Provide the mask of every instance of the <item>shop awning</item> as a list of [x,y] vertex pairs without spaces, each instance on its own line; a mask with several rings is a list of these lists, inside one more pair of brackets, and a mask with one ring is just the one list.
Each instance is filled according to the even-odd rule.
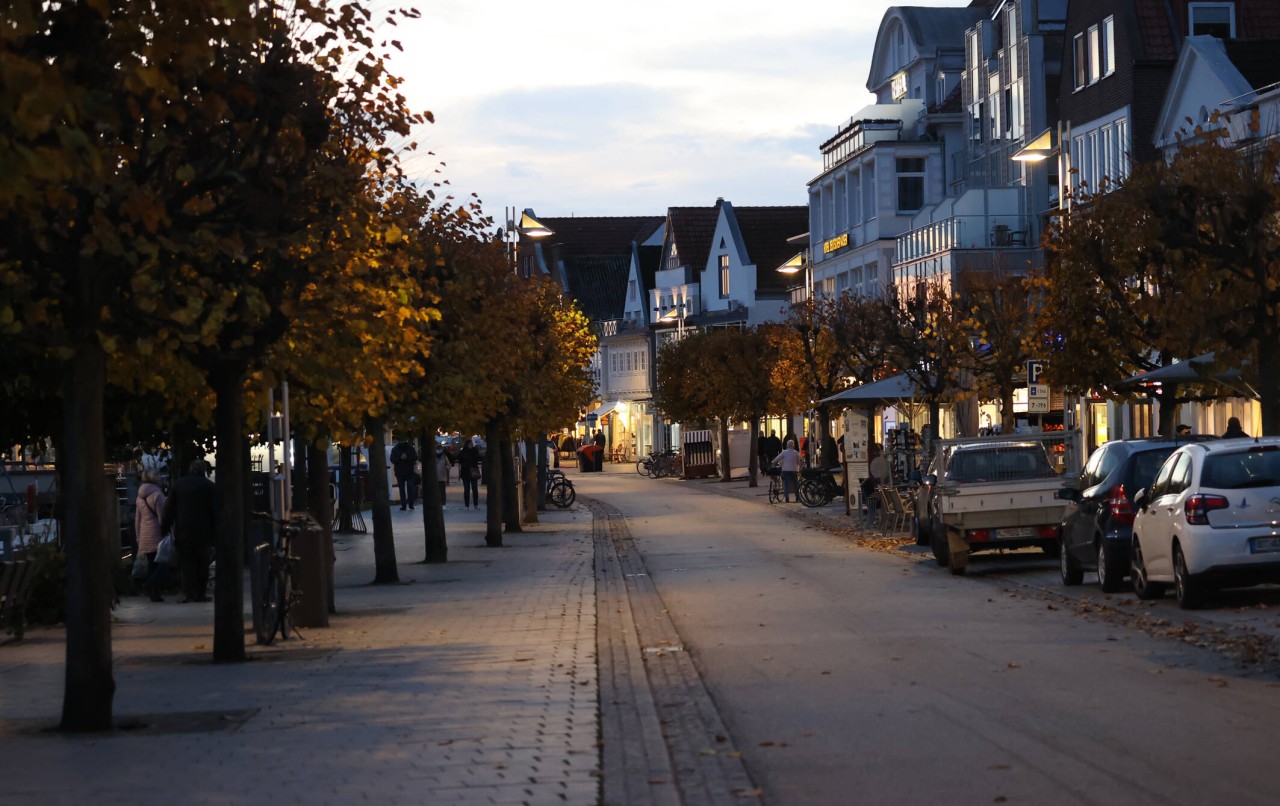
[[1202,355],[1132,376],[1120,382],[1118,386],[1140,386],[1157,383],[1176,385],[1181,384],[1204,384],[1221,386],[1236,392],[1245,397],[1258,398],[1258,392],[1247,383],[1241,380],[1241,367],[1229,368],[1216,372],[1212,370],[1216,360],[1214,352],[1209,352]]
[[818,401],[824,403],[866,404],[881,402],[888,404],[898,401],[914,399],[920,395],[915,383],[907,375],[900,374],[848,389]]
[[601,417],[612,412],[617,409],[622,407],[624,403],[620,401],[607,401],[587,415],[588,420],[593,418],[597,420]]

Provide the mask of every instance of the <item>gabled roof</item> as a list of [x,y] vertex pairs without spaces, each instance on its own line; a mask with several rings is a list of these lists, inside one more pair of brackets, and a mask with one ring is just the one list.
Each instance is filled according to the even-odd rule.
[[746,254],[741,257],[757,267],[757,290],[784,290],[788,284],[788,279],[775,270],[798,252],[794,244],[788,243],[788,239],[808,229],[808,208],[803,205],[788,206],[728,207],[734,220],[729,223],[735,226]]
[[561,283],[568,295],[576,300],[587,317],[594,321],[622,318],[624,310],[630,262],[633,244],[644,241],[662,225],[663,219],[657,216],[634,216],[630,217],[538,217],[554,234],[537,245],[546,260],[551,276]]
[[667,216],[668,228],[666,236],[668,242],[674,242],[682,265],[688,266],[697,271],[704,270],[710,251],[711,241],[714,235],[720,202],[715,207],[669,207]]
[[662,256],[662,249],[661,245],[651,246],[644,246],[636,244],[635,253],[639,274],[639,278],[641,289],[646,295],[655,287],[655,275],[661,264]]

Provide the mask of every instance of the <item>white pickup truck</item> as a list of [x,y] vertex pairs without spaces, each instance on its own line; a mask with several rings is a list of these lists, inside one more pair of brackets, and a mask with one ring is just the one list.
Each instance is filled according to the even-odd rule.
[[930,473],[924,477],[917,506],[917,535],[927,534],[936,561],[954,574],[964,574],[971,552],[1039,546],[1047,553],[1057,555],[1059,528],[1067,503],[1056,496],[1064,484],[1078,474],[1079,456],[1075,432],[1051,432],[1044,434],[998,436],[939,440]]

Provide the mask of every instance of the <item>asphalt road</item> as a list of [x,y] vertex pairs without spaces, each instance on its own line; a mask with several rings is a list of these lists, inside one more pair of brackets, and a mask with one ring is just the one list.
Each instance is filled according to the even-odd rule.
[[805,524],[763,501],[721,496],[702,483],[655,481],[617,472],[580,477],[578,489],[623,511],[648,573],[767,804],[950,803],[1274,803],[1280,800],[1280,783],[1272,768],[1280,727],[1280,679],[1270,670],[1241,664],[1230,653],[1189,643],[1171,601],[1137,614],[1138,605],[1098,594],[1094,585],[1068,592],[1048,589],[1057,576],[1050,558],[978,560],[969,577],[952,577],[926,556],[868,550],[842,536]]

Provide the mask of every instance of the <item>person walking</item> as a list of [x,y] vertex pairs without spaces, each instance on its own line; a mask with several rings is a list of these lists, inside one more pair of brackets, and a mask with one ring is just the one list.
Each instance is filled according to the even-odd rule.
[[796,450],[794,440],[788,440],[786,446],[774,460],[772,464],[780,468],[783,483],[784,501],[790,503],[792,493],[796,494],[798,501],[798,473],[801,461],[801,454]]
[[475,445],[473,439],[469,438],[459,453],[458,461],[459,469],[459,475],[464,491],[464,508],[479,507],[478,485],[481,474],[481,461],[479,451]]
[[1239,418],[1233,416],[1228,419],[1227,427],[1221,438],[1243,438],[1249,436],[1242,428]]
[[446,488],[450,480],[450,472],[453,462],[442,445],[437,444],[436,449],[436,453],[437,473],[441,503],[443,509],[447,510]]
[[208,601],[207,593],[209,565],[216,541],[215,521],[217,512],[216,485],[207,477],[211,466],[202,458],[190,463],[188,473],[175,482],[166,503],[161,524],[162,532],[172,534],[176,545],[178,565],[184,593],[181,603]]
[[167,566],[155,562],[157,551],[163,534],[162,519],[165,506],[165,496],[158,483],[160,479],[158,471],[152,468],[145,468],[142,473],[135,503],[135,533],[137,537],[137,551],[147,556],[149,570],[143,585],[152,602],[164,602],[159,588],[167,575]]
[[782,441],[778,436],[775,430],[771,430],[769,436],[763,438],[763,451],[767,463],[771,465],[776,457],[782,452]]
[[401,439],[393,448],[389,457],[392,464],[397,483],[401,511],[406,509],[413,510],[416,501],[418,481],[415,479],[418,454],[411,441]]

